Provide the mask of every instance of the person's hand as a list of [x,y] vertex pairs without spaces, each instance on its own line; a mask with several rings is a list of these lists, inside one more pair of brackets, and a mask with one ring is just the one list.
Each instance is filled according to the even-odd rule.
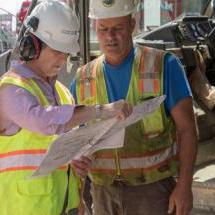
[[185,186],[181,186],[177,185],[176,186],[171,195],[170,194],[169,205],[168,214],[173,214],[171,213],[175,212],[175,215],[188,215],[192,209],[193,205],[193,196],[191,188],[185,188]]
[[92,160],[90,158],[83,156],[81,158],[76,160],[72,160],[71,163],[74,169],[78,176],[81,176],[79,177],[84,178],[87,174],[92,162]]
[[120,120],[124,120],[126,118],[131,114],[133,110],[132,105],[127,102],[123,100],[121,100],[108,104],[102,105],[101,112],[101,118],[104,118],[115,117]]

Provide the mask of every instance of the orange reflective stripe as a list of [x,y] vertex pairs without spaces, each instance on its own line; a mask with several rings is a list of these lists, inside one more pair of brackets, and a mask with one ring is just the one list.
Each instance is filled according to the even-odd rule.
[[65,165],[58,168],[58,169],[62,170],[66,170],[67,172],[68,167],[69,166]]
[[95,79],[94,79],[90,81],[90,88],[91,96],[95,96],[96,94],[96,83]]
[[[142,95],[142,93],[153,93],[157,94],[160,93],[160,75],[162,63],[162,57],[163,53],[159,51],[155,51],[150,49],[151,48],[144,48],[142,54],[140,58],[139,73],[139,79],[138,86],[140,95]],[[149,64],[145,65],[145,61],[149,62],[147,63]]]
[[36,170],[38,166],[29,166],[21,167],[17,166],[19,167],[13,167],[2,169],[0,169],[0,173],[5,172],[15,171],[22,170]]
[[0,158],[8,157],[13,156],[24,154],[45,154],[47,150],[40,150],[36,149],[38,150],[22,150],[9,152],[0,154]]
[[[84,65],[81,70],[80,83],[80,101],[84,101],[87,98],[91,97],[95,97],[96,95],[96,81],[97,67],[100,61],[100,58],[97,59],[89,64]],[[86,73],[88,72],[87,70],[89,69],[89,74]],[[89,66],[90,68],[88,68]]]
[[[138,86],[139,94],[141,97],[144,89],[144,82],[142,78],[139,78],[138,82]],[[139,68],[138,69],[140,74],[144,72],[144,60],[143,55],[142,53],[140,59]]]
[[141,96],[144,88],[144,83],[143,79],[139,79],[138,82],[138,89]]
[[154,79],[154,91],[155,93],[159,93],[160,91],[160,81],[158,79]]
[[2,169],[14,167],[19,166],[19,167],[30,166],[39,166],[44,156],[44,154],[18,154],[16,155],[4,157],[0,159],[0,169]]
[[96,61],[93,65],[92,73],[91,73],[93,78],[95,79],[96,77],[97,70],[97,66],[99,62],[99,58],[97,59],[96,60]]
[[[149,167],[158,165],[163,162],[169,159],[174,156],[178,153],[177,145],[175,144],[174,143],[173,147],[168,147],[161,151],[157,151],[157,153],[155,154],[153,153],[147,156],[143,154],[141,157],[131,157],[129,152],[128,154],[129,156],[128,158],[124,158],[120,157],[120,164],[121,170],[132,168],[149,168]],[[111,169],[115,169],[115,159],[105,159],[98,157],[95,159],[98,161],[92,164],[92,168]]]
[[[18,167],[13,167],[2,169],[0,169],[0,173],[7,172],[15,171],[24,170],[35,170],[39,167],[37,166],[26,166],[22,167],[16,166]],[[61,170],[67,171],[67,166],[63,166],[63,167],[58,168]]]
[[137,172],[141,171],[145,173],[149,172],[154,169],[157,169],[163,166],[173,160],[178,160],[178,155],[176,155],[170,158],[165,160],[166,161],[161,162],[158,164],[148,167],[144,168],[146,167],[140,169],[136,168],[137,169],[133,168],[125,169],[124,168],[123,173]]
[[156,55],[155,60],[156,64],[155,62],[154,71],[155,75],[154,84],[154,92],[156,93],[160,93],[160,83],[159,76],[162,64],[162,60],[161,56],[162,58],[162,53],[160,52],[159,51]]
[[97,71],[97,67],[99,60],[98,58],[95,63],[93,65],[91,76],[92,78],[90,82],[90,87],[91,97],[97,96],[96,95],[96,71],[97,73],[96,69]]
[[[134,167],[125,169],[121,170],[123,171],[123,175],[131,173],[137,173],[139,172],[144,173],[142,172],[146,173],[152,171],[154,169],[158,169],[160,167],[164,166],[164,165],[169,163],[169,162],[174,160],[177,161],[178,159],[178,155],[176,155],[162,162],[160,162],[160,163],[149,167],[139,168],[132,168]],[[108,175],[113,176],[113,175],[116,171],[116,169],[112,169],[98,168],[91,168],[90,172],[95,174],[99,172],[100,173],[102,173]]]
[[[8,170],[6,171],[12,170],[17,170],[25,168],[34,167],[38,167],[43,159],[44,157],[44,152],[45,154],[46,150],[37,151],[23,150],[21,151],[12,152],[10,153],[6,154],[0,158],[0,171],[3,171]],[[63,166],[60,168],[64,168]]]
[[[139,158],[144,157],[151,156],[162,153],[164,151],[170,148],[168,147],[166,147],[155,151],[149,152],[144,152],[146,153],[140,152],[127,152],[124,154],[121,153],[120,156],[120,158]],[[105,152],[105,154],[101,154],[100,156],[100,154],[96,156],[96,159],[113,159],[113,153],[109,152],[111,153]]]

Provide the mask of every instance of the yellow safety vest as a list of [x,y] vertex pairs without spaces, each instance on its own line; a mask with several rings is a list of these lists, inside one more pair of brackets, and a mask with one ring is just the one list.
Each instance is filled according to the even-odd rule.
[[[79,180],[71,169],[69,182],[67,172],[68,166],[66,165],[60,168],[49,175],[35,179],[28,179],[41,162],[46,151],[50,144],[54,141],[57,136],[46,136],[38,133],[32,132],[26,129],[21,129],[17,134],[10,136],[0,136],[0,198],[2,202],[0,208],[0,214],[3,215],[59,215],[63,208],[67,184],[69,188],[68,203],[67,211],[73,208],[77,208],[79,205]],[[41,105],[46,106],[50,104],[40,88],[34,80],[21,77],[18,72],[14,72],[14,70],[6,73],[0,80],[0,87],[5,84],[11,84],[16,85],[25,89],[37,98]],[[72,104],[73,100],[67,88],[57,81],[55,86],[61,104]]]
[[[108,185],[112,184],[114,179],[119,178],[125,180],[128,184],[135,185],[151,183],[176,174],[178,165],[175,127],[171,118],[166,116],[164,106],[162,105],[156,111],[137,123],[130,126],[126,129],[124,145],[122,148],[111,150],[102,150],[95,153],[95,159],[90,172],[90,177],[94,183],[102,185]],[[134,59],[130,84],[126,100],[132,104],[135,105],[149,98],[158,96],[163,94],[163,64],[166,53],[158,50],[144,47],[144,48],[137,48]],[[78,70],[77,75],[76,90],[78,103],[83,104],[103,104],[108,103],[108,98],[103,71],[103,63],[104,57],[103,55]]]

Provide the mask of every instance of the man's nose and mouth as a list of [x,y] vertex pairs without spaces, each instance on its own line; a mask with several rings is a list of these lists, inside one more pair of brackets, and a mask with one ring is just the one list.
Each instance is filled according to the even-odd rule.
[[106,42],[105,45],[107,48],[114,48],[118,47],[118,43],[113,41],[109,41],[111,42]]

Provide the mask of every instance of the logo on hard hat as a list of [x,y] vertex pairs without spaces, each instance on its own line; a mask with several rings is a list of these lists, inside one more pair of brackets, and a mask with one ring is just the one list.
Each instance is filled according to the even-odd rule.
[[103,0],[102,2],[105,7],[110,7],[116,2],[113,0]]

